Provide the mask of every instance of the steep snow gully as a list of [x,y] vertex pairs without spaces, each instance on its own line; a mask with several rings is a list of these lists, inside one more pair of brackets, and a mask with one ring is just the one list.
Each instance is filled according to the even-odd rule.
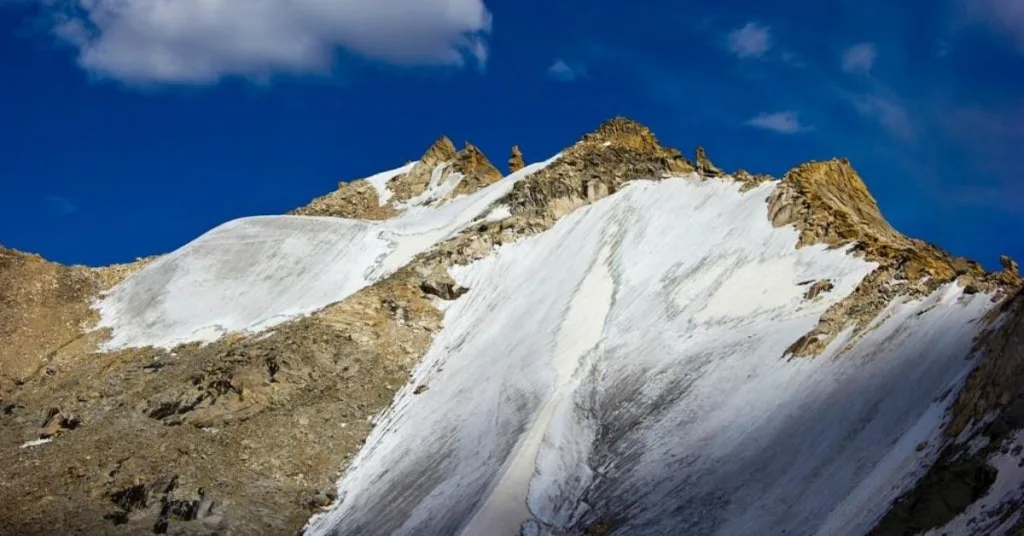
[[[768,181],[743,192],[738,182],[690,176],[631,182],[614,194],[563,217],[549,231],[502,246],[480,261],[451,269],[453,278],[471,291],[446,306],[442,330],[339,483],[339,501],[305,527],[308,536],[385,534],[420,535],[570,534],[601,526],[617,535],[864,535],[937,457],[950,388],[958,388],[973,365],[966,357],[992,303],[986,294],[966,294],[952,283],[920,301],[893,301],[864,334],[842,333],[820,357],[784,360],[786,348],[813,328],[828,307],[847,296],[876,266],[842,249],[798,245],[796,229],[770,225],[766,200],[778,184]],[[226,331],[258,331],[345,298],[482,218],[491,221],[510,215],[499,203],[516,182],[546,166],[550,159],[446,204],[411,203],[399,217],[381,222],[286,216],[242,219],[217,228],[123,282],[98,303],[102,327],[112,328],[108,348],[214,340]],[[832,289],[810,299],[804,296],[812,282],[829,280]],[[383,194],[397,170],[376,176],[374,186]]]

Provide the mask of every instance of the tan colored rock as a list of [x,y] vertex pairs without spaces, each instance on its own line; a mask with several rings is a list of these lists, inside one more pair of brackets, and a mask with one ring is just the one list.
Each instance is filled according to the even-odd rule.
[[814,282],[805,293],[804,298],[807,300],[812,300],[824,293],[830,292],[834,288],[834,284],[829,280],[825,279]]
[[99,320],[89,304],[107,285],[108,281],[95,270],[79,266],[66,266],[47,261],[40,256],[0,247],[0,399],[15,384],[45,368],[49,358],[63,348],[72,348],[83,341],[83,329]]
[[696,170],[700,175],[708,177],[720,177],[724,175],[724,172],[719,168],[715,166],[707,156],[705,150],[702,146],[698,146],[696,150]]
[[694,171],[693,165],[676,150],[662,147],[649,128],[633,121],[619,117],[605,122],[594,132],[584,135],[581,140],[563,152],[561,158],[534,174],[518,182],[505,200],[514,217],[504,224],[515,227],[513,233],[524,235],[533,234],[547,229],[560,217],[577,208],[615,192],[625,183],[637,179],[659,180],[667,177],[684,175]]
[[129,263],[114,264],[107,266],[92,269],[100,278],[102,282],[102,286],[104,290],[111,288],[147,266],[159,258],[159,255],[147,256],[149,257],[138,258],[134,261]]
[[891,227],[882,215],[875,200],[847,159],[833,160],[803,164],[787,173],[769,200],[769,218],[774,226],[794,225],[799,233],[798,247],[814,244],[824,244],[835,247],[852,246],[854,253],[879,264],[879,268],[865,278],[854,292],[828,309],[816,328],[793,344],[786,354],[807,357],[817,355],[843,330],[853,325],[856,338],[895,296],[922,297],[959,277],[975,291],[1007,292],[995,274],[988,274],[976,263],[959,261],[933,245],[906,237]]
[[740,169],[731,175],[733,179],[741,183],[740,191],[745,192],[760,185],[760,184],[777,180],[773,177],[765,174],[752,174],[742,169]]
[[454,160],[457,152],[454,144],[448,137],[442,135],[424,154],[419,160],[428,167],[432,167],[445,162],[450,162]]
[[1022,281],[1019,264],[1014,260],[1008,256],[1004,255],[1000,257],[1000,262],[1003,268],[998,277],[1003,284],[1009,286],[1022,286]]
[[456,172],[461,173],[463,177],[450,197],[456,197],[460,195],[469,195],[501,179],[502,175],[483,153],[479,148],[467,142],[464,148],[455,155],[451,168]]
[[518,145],[514,145],[512,148],[511,155],[508,161],[508,165],[510,173],[514,173],[524,168],[525,166],[523,155]]
[[293,210],[288,214],[306,216],[325,216],[355,219],[376,220],[388,219],[396,214],[395,210],[390,205],[380,206],[379,199],[375,186],[364,180],[356,181],[339,183],[337,190],[326,195],[315,199],[307,205]]

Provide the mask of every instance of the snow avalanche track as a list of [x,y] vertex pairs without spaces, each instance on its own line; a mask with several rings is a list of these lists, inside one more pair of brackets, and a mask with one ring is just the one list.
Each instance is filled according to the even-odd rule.
[[[847,332],[815,359],[782,359],[787,347],[814,327],[824,310],[850,293],[874,265],[825,246],[798,247],[795,229],[771,227],[765,201],[775,186],[770,182],[743,193],[730,181],[677,178],[659,182],[635,181],[614,195],[566,216],[547,232],[500,248],[494,255],[453,272],[470,291],[446,309],[443,329],[340,483],[339,504],[309,523],[308,535],[504,535],[561,533],[601,522],[613,523],[616,535],[864,534],[935,457],[948,398],[939,395],[962,382],[972,363],[964,359],[990,298],[964,295],[956,285],[945,286],[923,301],[891,304],[867,333],[855,341]],[[810,282],[829,278],[835,288],[815,300],[803,299]],[[412,390],[421,383],[431,387],[417,396]]]

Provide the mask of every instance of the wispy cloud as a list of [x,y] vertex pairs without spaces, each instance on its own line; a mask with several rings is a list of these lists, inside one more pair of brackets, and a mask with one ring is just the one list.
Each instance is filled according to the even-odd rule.
[[904,141],[913,141],[916,137],[916,128],[910,115],[906,109],[897,99],[883,96],[878,94],[867,94],[849,96],[851,103],[861,115],[878,121],[891,135]]
[[809,130],[811,128],[802,124],[797,113],[792,111],[782,111],[771,113],[762,113],[748,120],[745,124],[749,126],[785,134],[793,134]]
[[1015,41],[1020,50],[1024,53],[1024,3],[1020,0],[964,0],[968,8],[976,18],[981,19],[995,29],[1007,35]]
[[557,59],[547,68],[547,76],[553,80],[561,82],[573,82],[586,75],[586,70],[584,66],[580,64],[571,64],[561,59]]
[[841,60],[841,67],[846,73],[865,74],[869,73],[874,65],[877,55],[877,51],[876,46],[872,43],[862,43],[851,46],[843,54]]
[[491,27],[491,15],[481,0],[351,0],[337,3],[314,0],[209,1],[205,0],[43,0],[53,18],[55,34],[78,49],[78,64],[93,74],[133,83],[206,84],[231,75],[259,79],[278,73],[322,73],[330,70],[339,49],[372,60],[403,66],[424,65],[461,66],[471,61],[481,68],[487,61],[487,40]]
[[740,58],[758,58],[764,56],[770,49],[772,45],[770,28],[753,22],[749,22],[744,26],[731,32],[728,37],[728,45],[731,52]]

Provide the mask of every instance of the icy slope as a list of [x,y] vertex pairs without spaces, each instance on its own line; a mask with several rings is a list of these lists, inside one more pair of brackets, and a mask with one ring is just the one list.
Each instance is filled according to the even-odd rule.
[[[547,165],[554,159],[528,167],[474,193],[455,199],[439,207],[412,205],[399,218],[377,222],[322,217],[272,216],[239,219],[217,227],[178,250],[163,257],[112,289],[96,306],[101,316],[99,327],[113,330],[106,349],[149,345],[167,347],[186,342],[214,340],[227,332],[258,331],[339,301],[407,264],[414,256],[454,234],[480,217],[486,217],[489,207],[508,192],[516,182]],[[377,187],[386,188],[386,179],[401,172],[402,168],[367,179]]]
[[[309,523],[308,534],[557,534],[606,523],[616,535],[863,534],[934,457],[945,406],[944,391],[960,383],[972,364],[964,359],[989,300],[948,285],[921,302],[890,304],[875,328],[856,341],[844,335],[817,359],[783,360],[785,349],[813,327],[827,307],[849,294],[874,266],[839,250],[797,246],[793,228],[772,228],[765,203],[776,183],[767,183],[742,193],[734,182],[685,177],[656,182],[636,181],[612,196],[570,214],[545,233],[502,248],[494,255],[455,272],[457,281],[472,290],[445,309],[444,329],[340,483],[339,505]],[[835,288],[813,300],[803,298],[811,283],[828,278]]]

